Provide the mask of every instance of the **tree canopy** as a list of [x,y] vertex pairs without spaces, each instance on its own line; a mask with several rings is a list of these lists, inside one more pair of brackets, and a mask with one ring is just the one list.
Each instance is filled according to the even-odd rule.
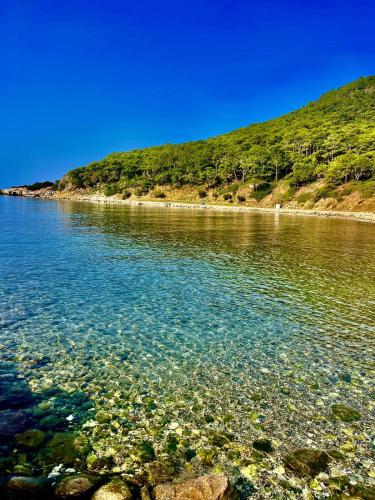
[[251,183],[255,187],[264,182],[276,181],[288,177],[291,185],[297,187],[321,178],[337,185],[352,180],[375,179],[375,76],[360,79],[336,90],[327,93],[317,100],[300,109],[270,121],[245,127],[223,135],[204,140],[173,145],[169,144],[125,152],[113,153],[101,160],[71,171],[63,178],[60,187],[91,188],[110,184],[115,192],[128,187],[139,187],[147,190],[156,185],[187,185],[218,186],[240,181]]

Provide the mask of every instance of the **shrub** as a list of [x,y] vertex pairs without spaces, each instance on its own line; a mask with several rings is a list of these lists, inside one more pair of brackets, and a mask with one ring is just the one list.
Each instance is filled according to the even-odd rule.
[[118,192],[118,188],[116,184],[108,184],[107,186],[106,184],[104,191],[104,195],[109,197],[114,195]]
[[239,202],[244,202],[246,201],[246,197],[242,195],[237,195],[237,198]]
[[215,199],[217,199],[219,195],[218,194],[217,192],[213,192],[212,197]]
[[366,198],[375,197],[375,181],[367,181],[359,183],[356,186],[360,192],[363,198]]
[[257,190],[254,190],[250,196],[258,201],[260,201],[273,191],[273,189],[272,184],[266,183],[262,183],[264,184],[259,185]]
[[283,202],[287,202],[291,200],[295,194],[296,190],[297,189],[293,186],[289,186],[289,187],[286,192],[282,195],[282,199],[279,201]]
[[298,203],[304,204],[305,203],[313,198],[313,197],[312,193],[308,192],[304,193],[301,193],[301,194],[297,196],[297,199]]
[[314,201],[316,202],[323,198],[335,198],[337,193],[335,191],[334,187],[328,184],[318,190],[314,195]]
[[223,196],[224,200],[228,201],[232,200],[232,196],[233,197],[231,193],[225,193]]
[[200,198],[205,198],[207,196],[207,192],[204,190],[200,190],[199,193],[198,192]]
[[137,188],[136,188],[135,192],[136,196],[144,196],[148,194],[149,190],[146,186],[141,186]]
[[127,199],[131,196],[131,192],[129,191],[125,191],[124,193],[123,191],[122,198],[123,200]]
[[165,198],[166,196],[164,192],[165,191],[159,190],[155,190],[154,195],[157,198]]

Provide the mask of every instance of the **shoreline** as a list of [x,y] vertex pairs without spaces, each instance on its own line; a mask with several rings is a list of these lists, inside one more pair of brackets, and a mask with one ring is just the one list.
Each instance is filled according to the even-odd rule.
[[260,207],[254,206],[226,205],[211,203],[195,203],[179,201],[135,200],[124,200],[114,197],[109,197],[102,195],[79,195],[74,193],[68,194],[51,194],[47,192],[37,193],[29,193],[24,191],[15,194],[14,190],[8,192],[2,189],[1,194],[7,196],[14,196],[28,198],[43,199],[59,201],[67,201],[86,202],[100,204],[120,205],[131,206],[145,206],[157,208],[171,208],[182,209],[209,210],[221,212],[262,213],[280,215],[295,215],[299,216],[331,218],[350,220],[375,224],[375,212],[362,212],[344,211],[292,208]]
[[375,223],[375,212],[351,212],[326,210],[306,209],[280,208],[252,207],[235,205],[233,206],[207,203],[194,203],[170,201],[136,200],[121,200],[117,198],[102,196],[101,195],[77,196],[72,196],[53,196],[48,199],[55,199],[53,200],[87,202],[101,204],[107,204],[131,206],[145,206],[159,208],[172,208],[202,210],[210,210],[222,212],[259,213],[306,216],[312,216],[328,218],[337,218],[362,222]]

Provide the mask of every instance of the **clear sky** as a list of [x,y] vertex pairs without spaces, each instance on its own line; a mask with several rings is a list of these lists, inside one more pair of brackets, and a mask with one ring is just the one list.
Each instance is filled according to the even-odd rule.
[[102,157],[111,152],[164,143],[204,138],[254,122],[266,120],[297,108],[328,90],[375,72],[375,0],[246,0],[172,0],[137,0],[0,0],[0,7],[0,187],[49,179],[55,180],[68,170]]

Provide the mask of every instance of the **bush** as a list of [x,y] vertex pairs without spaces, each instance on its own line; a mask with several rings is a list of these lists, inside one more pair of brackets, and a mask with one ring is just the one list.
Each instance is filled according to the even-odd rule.
[[337,193],[335,192],[335,188],[332,186],[328,184],[319,189],[314,195],[314,201],[316,202],[323,198],[335,198]]
[[304,204],[305,203],[313,198],[313,197],[312,193],[308,192],[304,193],[300,193],[302,194],[298,195],[296,199],[297,199],[298,203]]
[[244,202],[246,201],[246,197],[242,195],[237,195],[237,198],[239,202]]
[[231,193],[225,193],[223,196],[224,200],[229,201],[231,201],[233,197]]
[[207,196],[207,192],[204,190],[200,190],[199,193],[198,192],[200,198],[205,198]]
[[296,188],[293,186],[289,186],[289,187],[287,190],[282,196],[281,202],[287,202],[291,200],[294,196],[296,191]]
[[111,196],[115,195],[118,192],[118,188],[116,184],[108,184],[107,186],[106,184],[104,191],[104,195],[108,197]]
[[217,192],[213,192],[212,197],[215,199],[217,199],[219,195],[218,194]]
[[141,186],[137,188],[136,187],[135,194],[137,196],[144,196],[148,194],[149,190],[146,186]]
[[165,191],[159,190],[155,190],[154,195],[157,198],[165,198],[166,196],[164,192]]
[[273,191],[273,189],[272,184],[266,183],[262,183],[264,184],[259,185],[258,189],[253,191],[251,195],[251,197],[257,200],[258,201],[260,201]]
[[125,191],[124,193],[123,191],[122,198],[123,200],[127,199],[131,196],[131,192],[129,191]]

